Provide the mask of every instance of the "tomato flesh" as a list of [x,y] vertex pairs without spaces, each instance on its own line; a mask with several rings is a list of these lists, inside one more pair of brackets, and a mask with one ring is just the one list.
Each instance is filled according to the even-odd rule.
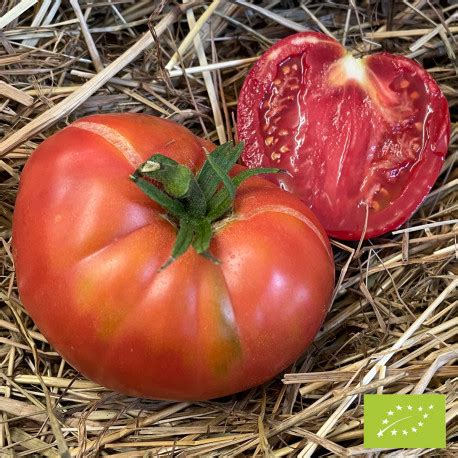
[[414,212],[437,178],[447,150],[450,133],[450,124],[447,103],[437,84],[418,64],[404,57],[381,53],[355,60],[337,41],[317,33],[300,33],[282,40],[264,54],[250,72],[240,93],[238,113],[238,137],[246,146],[242,158],[249,167],[278,166],[287,170],[290,176],[272,178],[284,188],[298,195],[316,214],[330,235],[344,239],[359,239],[363,234],[367,238],[382,234],[400,225]]

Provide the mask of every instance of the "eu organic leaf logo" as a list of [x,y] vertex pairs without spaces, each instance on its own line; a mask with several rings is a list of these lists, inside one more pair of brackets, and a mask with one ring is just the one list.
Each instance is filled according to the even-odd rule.
[[445,395],[425,394],[423,395],[364,395],[364,447],[369,448],[445,448]]

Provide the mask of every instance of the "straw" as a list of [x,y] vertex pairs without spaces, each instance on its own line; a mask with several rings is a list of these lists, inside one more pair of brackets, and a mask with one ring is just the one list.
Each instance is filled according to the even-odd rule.
[[[458,12],[456,4],[423,0],[395,2],[355,2],[214,0],[166,2],[119,0],[88,1],[8,0],[0,5],[0,380],[0,455],[5,456],[206,456],[365,456],[363,398],[365,393],[437,393],[446,395],[447,447],[443,452],[423,449],[370,451],[384,456],[456,455],[457,336],[458,180],[455,167],[458,157],[458,84],[456,64],[458,45]],[[113,392],[84,377],[59,356],[28,315],[19,297],[13,259],[12,222],[21,172],[31,153],[43,140],[78,118],[97,113],[126,112],[148,113],[170,118],[217,143],[234,137],[238,95],[247,72],[267,47],[290,34],[307,30],[321,31],[341,42],[357,56],[384,50],[416,58],[438,82],[449,102],[452,119],[450,150],[434,187],[408,223],[376,239],[357,242],[332,241],[336,268],[336,281],[332,306],[313,344],[294,363],[264,385],[220,399],[202,402],[173,402],[135,398]],[[147,26],[153,24],[157,41]]]

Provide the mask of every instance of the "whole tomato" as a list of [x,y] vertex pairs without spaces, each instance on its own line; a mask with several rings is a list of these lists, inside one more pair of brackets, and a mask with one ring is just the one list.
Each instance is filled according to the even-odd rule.
[[337,41],[321,33],[305,32],[292,35],[276,43],[263,54],[250,71],[240,92],[237,123],[238,137],[246,146],[242,159],[248,167],[275,165],[289,171],[289,175],[276,175],[275,181],[302,199],[317,216],[330,236],[350,240],[374,237],[396,228],[407,220],[419,206],[439,175],[447,151],[450,134],[450,120],[447,101],[436,82],[419,64],[403,56],[381,52],[356,59]]
[[[297,198],[261,177],[250,177],[238,188],[230,211],[211,223],[210,249],[196,249],[197,243],[184,250],[176,218],[148,197],[131,178],[151,156],[158,153],[196,171],[206,162],[205,149],[211,150],[215,147],[173,122],[138,114],[93,115],[79,120],[43,142],[31,156],[22,173],[13,224],[14,255],[19,291],[24,305],[43,334],[71,365],[93,380],[107,387],[130,395],[166,399],[206,399],[233,393],[264,382],[293,362],[313,339],[323,320],[330,302],[334,278],[333,260],[327,236],[315,217]],[[180,243],[183,254],[165,268],[172,252]],[[137,176],[144,186],[151,187],[158,182]],[[173,200],[163,186],[161,195]],[[184,209],[186,204],[175,199],[175,204]],[[232,175],[245,169],[235,166]]]

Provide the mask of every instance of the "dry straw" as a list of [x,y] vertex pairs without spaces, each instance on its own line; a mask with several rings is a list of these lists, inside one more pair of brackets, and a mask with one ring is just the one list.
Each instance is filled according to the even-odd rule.
[[[444,456],[457,456],[456,434],[458,357],[456,308],[458,211],[456,162],[458,139],[458,71],[455,59],[458,40],[458,4],[453,1],[431,1],[297,2],[290,0],[241,1],[180,1],[172,7],[163,2],[120,0],[4,0],[0,6],[0,239],[1,266],[0,289],[0,456],[118,455],[123,456],[230,456],[255,455],[308,457],[314,455],[349,456],[367,454],[363,447],[362,394],[367,393],[441,393],[447,396],[448,440]],[[396,232],[358,245],[333,241],[338,280],[332,309],[315,342],[294,365],[266,385],[215,402],[179,403],[129,398],[109,391],[85,379],[65,363],[40,334],[21,305],[17,291],[11,249],[11,223],[20,172],[31,151],[44,139],[76,118],[93,113],[121,111],[150,113],[170,118],[217,142],[232,138],[238,91],[249,66],[268,45],[293,32],[319,29],[361,54],[384,50],[411,56],[424,65],[437,80],[449,100],[452,116],[451,150],[436,186],[412,219]],[[148,29],[149,20],[154,26],[161,53]],[[406,451],[387,450],[385,456],[408,456]],[[412,455],[436,453],[424,450],[413,450]]]

